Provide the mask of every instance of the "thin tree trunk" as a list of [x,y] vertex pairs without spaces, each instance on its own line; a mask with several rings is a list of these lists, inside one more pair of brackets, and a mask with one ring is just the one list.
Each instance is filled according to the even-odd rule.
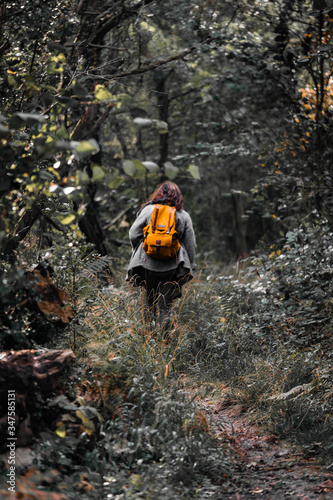
[[234,209],[234,216],[233,220],[234,236],[236,249],[238,256],[242,257],[246,255],[248,251],[246,239],[246,225],[243,218],[244,212],[242,198],[242,193],[233,190],[231,190]]
[[[166,89],[166,81],[170,74],[170,72],[164,76],[162,69],[156,76],[157,81],[158,81],[156,89],[157,93],[157,102],[159,113],[159,120],[168,123],[169,113],[169,97],[168,93]],[[169,141],[169,133],[160,134],[159,141],[159,163],[161,167],[168,159]]]
[[10,261],[16,260],[13,253],[28,233],[35,222],[41,214],[40,205],[40,200],[37,200],[33,205],[31,209],[26,210],[22,216],[19,220],[13,232],[7,236],[2,242],[0,252],[9,257]]

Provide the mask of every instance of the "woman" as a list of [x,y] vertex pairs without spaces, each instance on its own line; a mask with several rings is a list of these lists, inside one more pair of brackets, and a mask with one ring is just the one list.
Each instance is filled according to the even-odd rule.
[[[156,318],[158,309],[159,313],[158,320],[162,331],[166,331],[170,325],[170,310],[172,302],[175,298],[180,297],[183,284],[192,279],[195,267],[195,260],[196,242],[191,219],[189,215],[183,208],[183,200],[179,187],[173,182],[165,181],[157,190],[146,203],[141,206],[136,219],[129,231],[129,237],[133,251],[128,268],[126,280],[132,282],[134,286],[144,287],[146,291],[145,318],[147,323]],[[147,255],[142,246],[143,236],[143,228],[149,224],[156,204],[169,205],[176,208],[176,230],[178,234],[180,245],[180,250],[176,256],[166,260],[157,259]]]

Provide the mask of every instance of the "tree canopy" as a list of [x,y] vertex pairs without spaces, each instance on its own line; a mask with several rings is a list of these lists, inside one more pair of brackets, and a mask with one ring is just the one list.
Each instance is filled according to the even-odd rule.
[[[295,439],[310,455],[319,453],[323,461],[332,462],[332,300],[333,198],[332,191],[333,115],[333,0],[70,0],[1,0],[0,7],[0,379],[0,447],[4,446],[10,426],[24,445],[37,435],[42,437],[36,460],[38,467],[23,472],[17,494],[47,498],[89,498],[206,498],[240,493],[238,479],[232,478],[234,433],[227,442],[216,439],[201,410],[187,397],[189,380],[252,412],[277,435]],[[178,183],[194,225],[198,246],[196,276],[174,307],[171,337],[165,339],[158,329],[148,331],[141,321],[142,306],[124,281],[131,250],[127,234],[139,208],[166,178]],[[7,419],[8,387],[17,404],[15,418]],[[313,491],[324,492],[333,489],[330,478]],[[8,496],[5,476],[0,477],[0,493]],[[267,491],[281,486],[268,478]]]
[[261,238],[268,245],[282,246],[289,229],[331,220],[332,78],[332,9],[329,1],[206,1],[158,2],[151,0],[118,2],[101,0],[92,5],[86,1],[35,1],[1,2],[1,99],[1,251],[5,260],[18,263],[22,243],[29,235],[38,240],[35,261],[40,260],[42,250],[63,239],[79,245],[86,241],[99,255],[118,259],[120,247],[128,253],[127,231],[137,209],[163,179],[172,179],[180,185],[197,230],[200,258],[210,255],[218,262],[248,255]]

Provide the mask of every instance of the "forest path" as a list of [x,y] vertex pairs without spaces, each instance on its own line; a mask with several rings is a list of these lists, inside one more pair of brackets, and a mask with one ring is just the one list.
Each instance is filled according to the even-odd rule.
[[198,402],[212,428],[223,442],[228,441],[234,453],[235,475],[236,480],[229,492],[225,491],[217,498],[232,500],[244,500],[254,498],[269,500],[298,499],[305,500],[324,500],[333,499],[333,474],[324,472],[315,458],[307,458],[301,451],[291,444],[271,434],[260,425],[254,424],[249,413],[244,413],[239,405],[229,405],[222,400],[218,404],[207,398],[198,398]]

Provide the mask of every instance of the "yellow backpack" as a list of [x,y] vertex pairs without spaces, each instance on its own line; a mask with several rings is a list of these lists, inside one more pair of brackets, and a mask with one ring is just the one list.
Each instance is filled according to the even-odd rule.
[[175,218],[176,208],[165,205],[160,205],[156,204],[154,208],[149,225],[143,228],[143,248],[148,255],[154,258],[161,259],[168,259],[176,256],[180,248],[180,244],[176,230],[176,220]]

